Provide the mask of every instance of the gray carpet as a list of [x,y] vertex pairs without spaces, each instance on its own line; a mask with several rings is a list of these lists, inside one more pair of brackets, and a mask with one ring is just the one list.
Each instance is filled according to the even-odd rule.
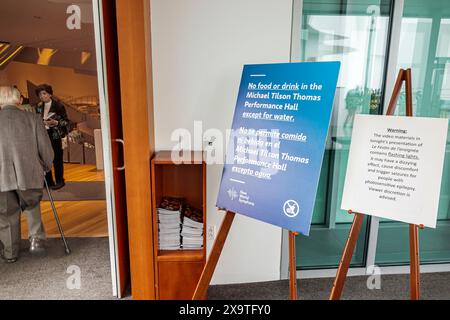
[[[409,294],[409,275],[384,275],[381,279],[381,290],[369,290],[366,284],[368,277],[351,277],[347,278],[342,297],[343,300],[406,300],[410,298]],[[289,282],[284,281],[278,281],[248,284],[226,285],[218,285],[210,286],[208,293],[208,300],[289,300]],[[429,273],[421,275],[421,298],[424,300],[450,300],[450,273]],[[298,280],[298,295],[300,300],[327,300],[331,290],[334,279],[328,278],[322,279],[302,279]]]
[[[28,253],[28,241],[23,241],[23,247],[19,261],[13,264],[6,264],[0,260],[0,300],[20,300],[24,299],[35,300],[49,299],[53,300],[68,299],[78,300],[113,299],[112,292],[108,238],[91,238],[87,239],[75,238],[69,238],[68,242],[72,251],[71,255],[65,256],[64,247],[60,239],[48,239],[48,249],[46,254],[41,256],[33,256]],[[67,273],[68,266],[77,265],[81,271],[81,290],[68,290],[66,282],[71,275]]]
[[[14,264],[6,264],[0,261],[0,300],[20,300],[24,299],[39,300],[47,299],[56,300],[106,300],[115,299],[112,294],[108,238],[68,238],[69,244],[72,250],[72,255],[65,256],[63,244],[60,239],[48,239],[48,249],[46,254],[42,256],[32,256],[27,252],[28,242],[23,240],[23,247],[19,261]],[[227,285],[211,285],[208,291],[208,300],[289,300],[289,284],[287,280],[280,281]],[[349,277],[346,282],[342,298],[348,300],[404,300],[409,299],[409,275],[386,275],[381,277],[381,290],[369,290],[366,285],[367,277]],[[450,299],[450,273],[430,273],[421,275],[421,286],[422,299]],[[333,281],[330,277],[323,279],[298,279],[299,300],[327,300]],[[68,290],[67,281],[71,275],[67,273],[68,266],[77,265],[81,271],[81,288],[77,290]]]
[[[61,189],[57,190],[51,190],[51,193],[55,201],[75,201],[98,200],[106,200],[105,189],[105,183],[101,181],[90,181],[88,182],[66,182],[66,186]],[[44,189],[44,195],[43,199],[45,202],[49,200],[47,192]]]

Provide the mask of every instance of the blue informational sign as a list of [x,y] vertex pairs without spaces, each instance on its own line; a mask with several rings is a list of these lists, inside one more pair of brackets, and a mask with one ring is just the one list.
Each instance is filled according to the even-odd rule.
[[241,214],[309,236],[311,221],[322,163],[340,66],[340,62],[316,62],[314,63],[294,63],[251,65],[244,66],[228,149],[217,202],[218,208]]

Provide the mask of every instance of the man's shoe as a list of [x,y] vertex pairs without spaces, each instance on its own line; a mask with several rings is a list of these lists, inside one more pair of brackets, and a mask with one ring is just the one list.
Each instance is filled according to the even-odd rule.
[[58,190],[64,187],[65,186],[65,182],[60,182],[62,183],[58,183],[50,188],[53,190]]
[[43,240],[36,238],[31,238],[30,241],[30,245],[29,252],[33,254],[38,254],[43,253],[46,251],[45,244],[45,240]]
[[17,257],[11,258],[6,258],[3,253],[2,251],[0,254],[0,256],[4,261],[4,262],[9,264],[14,263],[18,261],[18,258]]
[[16,263],[18,260],[18,258],[16,257],[14,258],[8,259],[4,258],[4,261],[8,264]]

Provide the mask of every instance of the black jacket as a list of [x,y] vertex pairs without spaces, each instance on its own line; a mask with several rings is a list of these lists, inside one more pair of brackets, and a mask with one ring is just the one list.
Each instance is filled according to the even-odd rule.
[[[58,126],[54,127],[47,130],[51,139],[55,140],[63,138],[69,133],[69,122],[66,111],[65,107],[62,103],[52,99],[52,103],[50,108],[49,113],[54,113],[53,119],[58,121]],[[41,101],[36,108],[37,113],[43,117],[44,113],[45,104]]]

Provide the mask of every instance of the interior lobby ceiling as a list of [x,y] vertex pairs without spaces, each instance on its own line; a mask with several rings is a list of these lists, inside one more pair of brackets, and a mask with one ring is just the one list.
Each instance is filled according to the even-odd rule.
[[[53,49],[52,59],[43,59],[50,65],[65,67],[70,67],[81,72],[89,73],[95,70],[95,40],[93,23],[92,0],[0,0],[0,42],[9,44],[14,48],[21,47],[25,48],[10,61],[16,61],[40,64],[39,59],[43,49]],[[67,11],[70,5],[77,5],[81,10],[81,29],[70,30],[67,26],[67,21],[72,13]]]

